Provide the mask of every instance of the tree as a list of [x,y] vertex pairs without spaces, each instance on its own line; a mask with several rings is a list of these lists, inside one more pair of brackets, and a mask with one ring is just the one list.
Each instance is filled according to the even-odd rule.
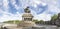
[[51,20],[56,20],[57,16],[58,17],[55,13],[51,18]]
[[41,22],[45,22],[42,20],[38,21]]
[[8,20],[10,21],[5,21],[2,23],[10,23],[15,24],[13,23],[17,24],[21,22],[20,20]]
[[38,22],[38,20],[33,20],[33,22]]
[[43,24],[45,22],[43,20],[37,21],[37,19],[35,23],[38,24]]
[[58,16],[55,14],[51,17],[51,21],[50,19],[51,23],[51,24],[55,24],[55,20],[56,21]]

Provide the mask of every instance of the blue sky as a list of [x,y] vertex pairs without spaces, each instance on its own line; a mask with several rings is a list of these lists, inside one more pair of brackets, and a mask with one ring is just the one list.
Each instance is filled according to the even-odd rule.
[[60,0],[0,0],[0,22],[11,20],[22,20],[22,17],[21,17],[24,12],[24,10],[28,5],[30,10],[31,10],[31,14],[35,16],[34,17],[33,19],[43,20],[46,21],[50,20],[52,15],[60,13],[60,5],[59,7],[60,3]]

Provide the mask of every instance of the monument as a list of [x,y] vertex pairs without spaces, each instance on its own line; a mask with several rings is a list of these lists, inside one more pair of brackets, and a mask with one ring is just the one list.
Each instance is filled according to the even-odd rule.
[[[53,25],[37,25],[34,22],[32,22],[33,21],[33,15],[31,14],[31,11],[29,10],[29,7],[25,8],[24,11],[25,13],[22,15],[22,22],[20,22],[19,24],[16,24],[14,25],[14,24],[11,24],[9,27],[7,26],[8,29],[57,29],[57,27]],[[60,26],[60,14],[58,14],[58,19],[56,20],[56,24],[57,26]],[[12,26],[11,25],[12,25]],[[17,25],[17,26],[16,26]],[[60,28],[59,28],[60,29]]]
[[30,12],[29,7],[25,8],[24,11],[25,12],[22,16],[22,22],[17,26],[20,27],[30,27],[34,25],[36,23],[32,22],[33,18],[33,16]]

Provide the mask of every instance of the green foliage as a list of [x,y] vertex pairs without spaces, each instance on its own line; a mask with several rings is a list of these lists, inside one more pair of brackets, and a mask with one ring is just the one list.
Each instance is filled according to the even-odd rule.
[[52,25],[53,24],[54,24],[54,26],[58,16],[56,14],[52,16],[50,21]]
[[41,22],[45,22],[42,20],[38,21]]
[[58,16],[56,14],[51,17],[51,21],[55,21],[56,20]]
[[36,23],[37,24],[45,22],[42,20],[39,21],[37,20],[34,20],[32,21]]
[[33,22],[38,22],[38,20],[33,20]]
[[13,25],[14,21],[16,25],[17,24],[21,22],[22,21],[16,20],[8,20],[10,21],[5,21],[2,23],[12,23]]

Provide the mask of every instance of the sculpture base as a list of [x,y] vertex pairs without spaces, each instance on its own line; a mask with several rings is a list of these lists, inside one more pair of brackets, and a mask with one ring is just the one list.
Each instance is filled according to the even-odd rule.
[[16,26],[18,27],[30,27],[34,25],[35,23],[31,21],[23,21]]

